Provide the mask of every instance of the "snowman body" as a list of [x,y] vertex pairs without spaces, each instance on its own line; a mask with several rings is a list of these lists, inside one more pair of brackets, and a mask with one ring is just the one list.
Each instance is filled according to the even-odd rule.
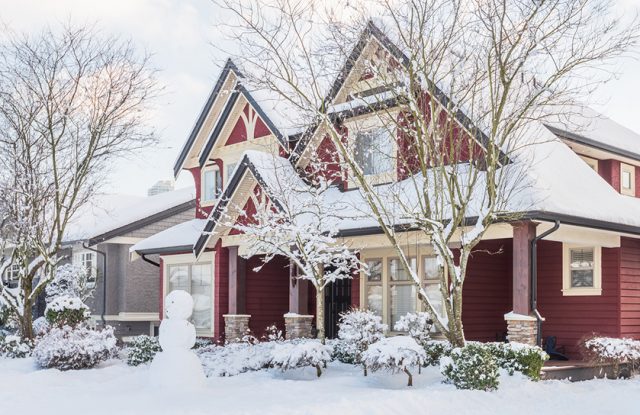
[[155,386],[173,388],[191,388],[204,386],[205,376],[199,359],[191,350],[195,343],[196,337],[196,331],[194,325],[187,320],[191,315],[193,308],[193,299],[186,291],[176,290],[167,295],[165,302],[166,317],[161,323],[159,333],[159,341],[163,351],[156,354],[150,368],[151,381]]

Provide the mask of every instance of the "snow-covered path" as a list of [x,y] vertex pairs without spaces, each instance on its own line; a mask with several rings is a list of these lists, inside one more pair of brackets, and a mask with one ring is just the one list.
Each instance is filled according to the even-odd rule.
[[315,379],[315,368],[284,374],[276,370],[255,372],[227,378],[209,378],[207,388],[197,391],[154,390],[148,384],[148,367],[131,368],[115,360],[93,370],[61,372],[54,370],[35,370],[31,359],[0,360],[0,413],[5,414],[154,414],[315,414],[330,415],[418,413],[423,414],[573,414],[609,414],[637,413],[640,403],[640,378],[624,381],[596,380],[578,383],[551,381],[534,383],[520,377],[502,376],[499,391],[490,393],[474,391],[457,391],[453,386],[440,384],[436,369],[430,369],[414,377],[415,388],[405,388],[405,375],[374,374],[364,379],[359,370],[339,363],[332,363],[320,379]]

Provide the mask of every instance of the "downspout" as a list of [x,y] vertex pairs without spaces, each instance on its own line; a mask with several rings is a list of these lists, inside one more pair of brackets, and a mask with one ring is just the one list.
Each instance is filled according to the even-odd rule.
[[157,267],[160,267],[160,264],[154,261],[147,258],[145,254],[141,254],[141,259],[146,262]]
[[102,256],[103,260],[103,289],[101,319],[103,327],[106,327],[106,322],[105,318],[106,310],[106,296],[107,288],[106,284],[107,272],[107,263],[106,254],[102,251],[95,249],[91,248],[84,242],[82,243],[83,248],[96,253]]
[[537,320],[537,336],[536,341],[538,346],[542,347],[542,337],[541,328],[543,319],[537,308],[537,242],[556,231],[560,226],[560,221],[556,219],[554,226],[540,235],[532,239],[530,247],[531,261],[530,267],[531,279],[530,306]]

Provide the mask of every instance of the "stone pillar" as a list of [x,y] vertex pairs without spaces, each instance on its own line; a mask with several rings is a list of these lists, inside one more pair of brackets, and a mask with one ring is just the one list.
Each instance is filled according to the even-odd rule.
[[536,317],[527,315],[520,315],[512,312],[504,315],[504,317],[507,323],[507,327],[508,331],[507,338],[509,342],[514,342],[526,344],[533,346],[537,345],[537,321]]
[[284,315],[285,325],[285,335],[286,339],[305,338],[312,338],[312,321],[314,317],[313,315],[303,315],[295,313],[288,313]]
[[225,323],[225,340],[230,343],[240,341],[245,334],[249,328],[249,321],[251,316],[246,314],[227,314],[223,315]]

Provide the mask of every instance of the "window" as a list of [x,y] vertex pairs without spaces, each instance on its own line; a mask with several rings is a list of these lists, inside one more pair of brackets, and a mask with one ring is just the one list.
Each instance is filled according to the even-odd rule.
[[17,288],[19,280],[19,276],[20,268],[19,264],[10,264],[5,270],[3,277],[3,282],[10,288]]
[[232,175],[236,167],[237,163],[230,163],[232,164],[227,164],[227,184],[228,184],[232,177]]
[[563,256],[564,267],[563,276],[563,295],[601,295],[601,249],[598,247],[589,247],[571,246],[565,244]]
[[[389,317],[390,319],[389,326],[392,331],[394,326],[400,317],[410,312],[416,312],[417,294],[416,286],[408,270],[404,268],[399,258],[391,258],[389,261],[389,289],[390,293],[389,302]],[[417,269],[416,257],[408,258],[408,259],[414,273]]]
[[442,317],[446,316],[442,294],[440,290],[441,282],[441,278],[443,271],[443,267],[438,262],[437,258],[434,256],[425,256],[423,259],[423,266],[422,275],[424,286],[427,296],[437,312]]
[[217,166],[209,166],[204,168],[202,175],[202,200],[203,204],[212,203],[217,199],[220,194],[222,190],[222,182],[220,172]]
[[625,195],[635,196],[635,166],[625,164],[621,162],[621,193]]
[[378,128],[366,131],[361,131],[356,134],[354,146],[355,150],[355,157],[356,161],[363,171],[365,175],[377,175],[392,172],[394,167],[394,159],[393,155],[394,147],[394,143],[393,136],[387,128]]
[[87,287],[92,289],[95,285],[97,277],[97,273],[96,254],[90,251],[82,251],[84,252],[77,253],[74,258],[74,263],[80,265],[84,267],[87,273]]
[[383,308],[383,290],[382,286],[383,274],[383,264],[382,259],[372,259],[365,261],[368,268],[368,274],[366,277],[366,302],[368,309],[375,313],[377,315],[381,317],[383,316],[382,312]]
[[167,267],[168,273],[168,292],[176,290],[183,290],[188,292],[192,295],[194,302],[194,308],[192,316],[193,323],[197,330],[202,331],[210,332],[212,328],[212,306],[213,302],[212,293],[212,267],[210,263],[203,263],[201,264],[182,264],[170,265]]

